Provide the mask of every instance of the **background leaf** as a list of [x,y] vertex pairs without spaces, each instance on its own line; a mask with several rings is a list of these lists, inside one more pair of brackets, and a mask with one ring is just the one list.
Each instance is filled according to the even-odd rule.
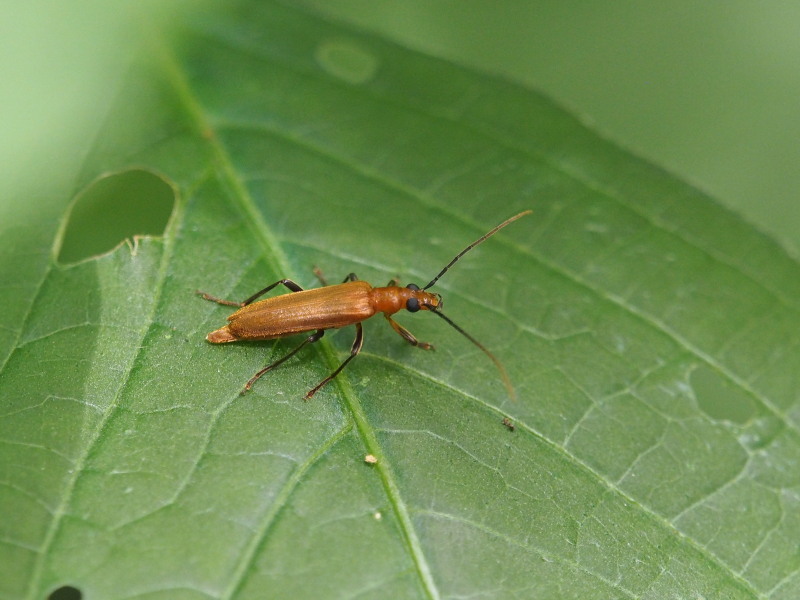
[[[791,598],[797,594],[798,476],[798,267],[780,249],[694,190],[608,144],[545,99],[526,89],[394,46],[277,3],[243,3],[216,13],[198,13],[179,43],[155,44],[153,61],[142,61],[126,72],[74,178],[39,183],[36,210],[15,203],[1,240],[3,293],[11,309],[3,317],[1,398],[0,591],[7,597],[40,598],[61,585],[74,585],[89,598],[436,597],[662,597]],[[300,397],[346,355],[351,331],[329,336],[259,382],[248,396],[237,395],[247,377],[297,341],[214,347],[202,339],[228,312],[193,295],[196,288],[238,299],[283,276],[313,287],[312,264],[338,280],[351,270],[377,285],[397,276],[424,283],[462,247],[507,216],[529,207],[535,211],[465,258],[438,286],[450,315],[497,353],[512,375],[520,400],[509,401],[489,360],[456,333],[424,315],[399,317],[420,338],[437,344],[433,354],[410,348],[379,319],[366,323],[366,350],[336,381],[307,404]],[[147,172],[175,191],[175,207],[165,232],[76,265],[58,264],[50,253],[65,238],[58,217],[105,173]],[[513,434],[500,423],[506,414],[517,424]],[[367,452],[379,457],[377,466],[362,463]]]

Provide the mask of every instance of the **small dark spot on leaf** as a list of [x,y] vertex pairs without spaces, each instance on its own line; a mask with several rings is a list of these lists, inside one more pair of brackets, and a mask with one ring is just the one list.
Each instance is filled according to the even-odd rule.
[[78,589],[72,586],[63,586],[56,589],[49,594],[47,598],[49,600],[81,600],[83,597],[82,592]]
[[74,263],[110,251],[126,239],[130,239],[137,235],[162,236],[174,205],[175,195],[173,188],[161,177],[151,172],[138,169],[108,175],[95,180],[77,196],[71,208],[59,251],[58,260],[62,263]]

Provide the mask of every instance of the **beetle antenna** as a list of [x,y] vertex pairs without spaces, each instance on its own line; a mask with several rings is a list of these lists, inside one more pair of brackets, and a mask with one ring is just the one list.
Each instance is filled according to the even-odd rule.
[[498,225],[469,245],[452,259],[427,285],[421,289],[426,290],[433,286],[443,274],[449,270],[460,258],[470,250],[481,243],[501,229],[518,219],[532,212],[532,210],[526,210],[510,218]]
[[[516,394],[507,372],[501,362],[484,346],[468,333],[440,311],[430,307],[429,311],[440,317],[468,339],[486,354],[494,363],[500,372],[504,384],[512,400],[516,400]],[[514,218],[527,214],[523,213]]]

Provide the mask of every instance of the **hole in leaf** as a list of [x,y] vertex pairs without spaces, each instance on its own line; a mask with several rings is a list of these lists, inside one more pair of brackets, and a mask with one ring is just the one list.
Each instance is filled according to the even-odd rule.
[[63,586],[51,592],[48,596],[48,600],[81,600],[83,597],[82,592],[77,588],[70,586]]
[[755,416],[756,408],[748,393],[732,384],[716,372],[706,367],[701,367],[694,370],[691,375],[690,380],[693,389],[700,409],[710,417],[716,420],[725,420],[739,424],[745,424]]
[[175,196],[174,189],[162,178],[145,170],[132,170],[105,176],[93,182],[74,201],[63,236],[58,258],[60,263],[74,263],[112,250],[124,240],[139,235],[162,235],[174,206]]

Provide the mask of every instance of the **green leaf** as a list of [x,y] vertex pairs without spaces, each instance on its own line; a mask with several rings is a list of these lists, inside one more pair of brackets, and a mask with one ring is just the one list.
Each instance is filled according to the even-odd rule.
[[[74,586],[88,598],[674,598],[795,598],[800,591],[799,348],[800,268],[773,243],[689,186],[604,141],[548,100],[519,86],[400,48],[279,3],[244,3],[193,16],[180,41],[155,45],[155,58],[132,66],[99,124],[79,169],[63,179],[38,181],[41,203],[14,202],[0,239],[4,334],[0,347],[0,598],[42,598],[61,586]],[[471,252],[437,284],[448,314],[496,354],[511,374],[519,399],[509,400],[492,362],[459,334],[425,313],[397,317],[421,339],[437,345],[433,354],[409,347],[379,317],[365,323],[365,350],[309,403],[301,396],[347,357],[353,328],[326,337],[257,382],[250,394],[238,395],[252,373],[289,351],[299,340],[211,346],[203,336],[224,323],[228,310],[195,296],[196,289],[239,300],[283,276],[314,287],[313,265],[337,281],[351,270],[377,286],[396,276],[424,284],[463,247],[506,217],[530,207],[535,211]],[[176,195],[166,232],[68,266],[53,258],[70,234],[69,207],[112,172],[157,178]]]

